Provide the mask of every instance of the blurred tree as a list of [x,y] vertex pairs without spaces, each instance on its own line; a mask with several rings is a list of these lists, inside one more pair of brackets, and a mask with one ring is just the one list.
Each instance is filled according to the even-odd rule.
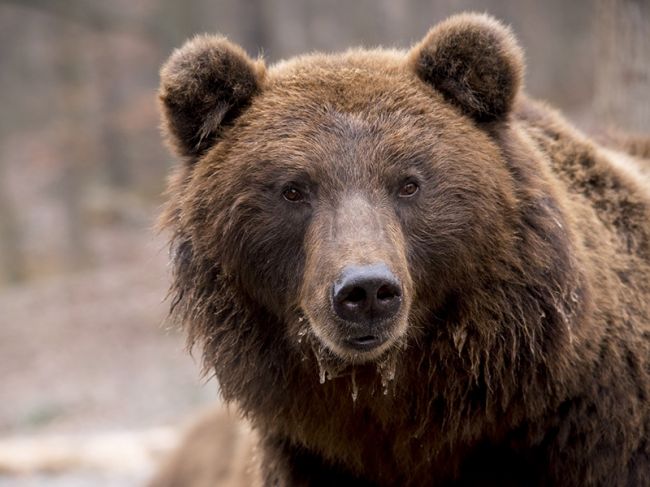
[[[96,32],[114,32],[126,33],[139,36],[143,38],[152,37],[160,37],[161,28],[155,17],[139,18],[131,13],[129,9],[122,8],[111,2],[94,2],[86,0],[0,0],[0,4],[13,4],[19,7],[43,12],[77,24],[85,26]],[[180,6],[185,3],[177,2]],[[179,12],[184,9],[179,8]]]
[[[13,106],[7,100],[3,100],[3,116],[0,116],[0,148],[5,149],[0,152],[0,200],[0,286],[5,283],[15,283],[23,280],[26,276],[24,257],[22,249],[23,241],[19,218],[13,201],[9,194],[8,173],[11,169],[8,162],[3,161],[5,157],[9,159],[6,149],[6,142],[14,122],[7,114],[13,115],[15,111]],[[7,25],[2,25],[3,29],[0,35],[0,60],[6,61],[11,58],[11,47],[9,43],[16,33]],[[0,72],[0,89],[6,94],[10,83],[7,76],[7,68]]]
[[[94,150],[89,150],[93,143],[93,138],[88,136],[85,120],[86,111],[85,109],[86,101],[80,62],[83,58],[82,45],[77,41],[78,31],[69,22],[59,23],[60,29],[57,33],[57,46],[59,50],[58,75],[58,84],[60,96],[61,110],[60,116],[64,129],[62,145],[65,155],[61,160],[62,167],[58,187],[65,214],[67,239],[64,259],[65,267],[69,270],[76,270],[88,264],[90,254],[87,233],[88,227],[84,224],[83,213],[83,193],[88,183],[85,177],[85,166],[91,164],[95,155]],[[72,3],[70,8],[75,9]]]
[[598,124],[606,124],[630,131],[643,132],[650,132],[650,2],[646,0],[598,0],[596,18],[597,43],[594,109]]
[[254,53],[268,45],[271,41],[269,31],[270,25],[268,13],[269,3],[262,0],[250,0],[238,3],[241,18],[249,18],[250,22],[244,23],[245,30],[243,34],[247,44],[256,50],[250,50]]
[[101,48],[100,59],[98,66],[99,74],[98,87],[101,94],[99,98],[100,108],[102,114],[99,119],[101,127],[100,143],[103,150],[101,156],[109,184],[116,188],[127,188],[131,183],[130,161],[127,151],[129,141],[123,131],[122,127],[118,126],[115,115],[124,100],[128,98],[127,89],[124,84],[120,67],[120,57],[111,40],[107,39]]
[[[5,281],[9,283],[15,283],[21,281],[25,277],[25,272],[23,256],[21,250],[21,241],[20,230],[14,209],[9,200],[5,195],[2,182],[6,180],[0,173],[0,277],[0,282]],[[5,168],[0,165],[0,172]]]
[[153,14],[158,24],[158,31],[156,37],[161,44],[165,53],[168,54],[170,50],[177,47],[184,41],[187,36],[191,35],[196,23],[196,2],[180,2],[173,0],[160,0],[157,4]]

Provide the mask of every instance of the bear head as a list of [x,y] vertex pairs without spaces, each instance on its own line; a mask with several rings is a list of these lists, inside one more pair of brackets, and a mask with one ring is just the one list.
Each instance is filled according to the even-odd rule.
[[160,97],[167,139],[183,161],[169,186],[170,201],[162,224],[173,232],[173,308],[188,328],[192,340],[199,340],[228,394],[227,374],[233,367],[260,366],[250,356],[269,358],[280,350],[285,358],[309,345],[317,355],[348,364],[369,364],[432,336],[459,352],[464,348],[474,369],[506,333],[509,348],[525,344],[532,352],[549,348],[521,316],[532,312],[541,331],[543,316],[569,314],[556,305],[573,268],[561,213],[551,191],[527,173],[531,151],[522,150],[509,124],[522,83],[523,56],[509,29],[487,15],[460,14],[440,24],[408,52],[388,50],[353,50],[337,55],[308,54],[268,68],[222,37],[200,35],[173,53],[161,71]]

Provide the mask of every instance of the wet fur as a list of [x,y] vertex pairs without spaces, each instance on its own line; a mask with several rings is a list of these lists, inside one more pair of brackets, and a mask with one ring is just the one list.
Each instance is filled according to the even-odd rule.
[[[393,51],[353,51],[337,56],[313,55],[283,63],[259,77],[254,63],[237,50],[244,80],[256,75],[255,87],[237,117],[212,132],[212,147],[193,149],[197,134],[185,135],[185,107],[179,119],[166,100],[174,85],[162,91],[172,145],[191,162],[179,167],[169,186],[169,203],[161,222],[173,235],[172,313],[204,353],[206,367],[217,375],[225,400],[236,403],[261,435],[265,485],[650,485],[649,400],[650,388],[650,194],[647,183],[611,163],[601,149],[546,106],[529,100],[519,91],[521,60],[510,32],[486,16],[462,16],[446,22],[407,55]],[[414,288],[407,332],[379,361],[353,365],[327,350],[313,334],[301,307],[302,280],[320,240],[307,238],[301,217],[286,214],[262,184],[279,174],[314,170],[303,155],[332,163],[331,186],[365,182],[372,188],[386,158],[380,146],[395,160],[427,159],[436,150],[437,188],[450,199],[430,198],[428,210],[405,215],[403,249]],[[495,67],[510,83],[481,84],[481,72],[451,90],[436,82],[455,63],[433,62],[436,44],[449,47],[444,36],[461,28],[473,54],[486,41],[493,51],[505,53]],[[311,274],[326,286],[327,272]]]

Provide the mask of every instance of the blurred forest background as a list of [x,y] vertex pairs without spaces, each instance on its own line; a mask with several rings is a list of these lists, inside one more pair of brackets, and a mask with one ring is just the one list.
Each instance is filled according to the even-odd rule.
[[490,12],[512,26],[527,54],[527,92],[551,102],[583,128],[600,129],[612,126],[639,132],[650,131],[650,0],[328,0],[115,0],[108,2],[85,0],[0,0],[0,301],[0,485],[122,485],[137,485],[151,467],[138,464],[90,481],[83,474],[48,464],[42,473],[28,453],[17,468],[14,440],[56,435],[84,435],[114,431],[140,431],[174,423],[199,406],[217,401],[217,385],[199,380],[199,365],[184,352],[182,336],[164,325],[167,287],[165,238],[153,230],[167,173],[174,162],[161,142],[156,96],[159,65],[187,38],[200,32],[221,32],[253,54],[263,53],[268,63],[309,50],[333,51],[355,45],[407,47],[421,38],[432,25],[451,14],[468,9]]

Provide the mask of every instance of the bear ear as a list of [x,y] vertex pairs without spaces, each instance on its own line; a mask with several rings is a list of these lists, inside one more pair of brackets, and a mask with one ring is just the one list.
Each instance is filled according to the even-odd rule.
[[425,38],[412,49],[409,55],[409,63],[421,79],[442,93],[445,98],[477,121],[482,122],[496,121],[506,118],[513,105],[514,99],[521,87],[524,68],[523,53],[510,29],[492,17],[486,14],[465,13],[453,16],[432,28]]
[[196,37],[174,52],[163,66],[160,73],[161,79],[159,94],[163,115],[163,128],[177,153],[182,156],[194,159],[202,154],[216,142],[223,127],[236,118],[260,90],[265,70],[263,61],[253,61],[241,48],[218,36],[201,35]]

